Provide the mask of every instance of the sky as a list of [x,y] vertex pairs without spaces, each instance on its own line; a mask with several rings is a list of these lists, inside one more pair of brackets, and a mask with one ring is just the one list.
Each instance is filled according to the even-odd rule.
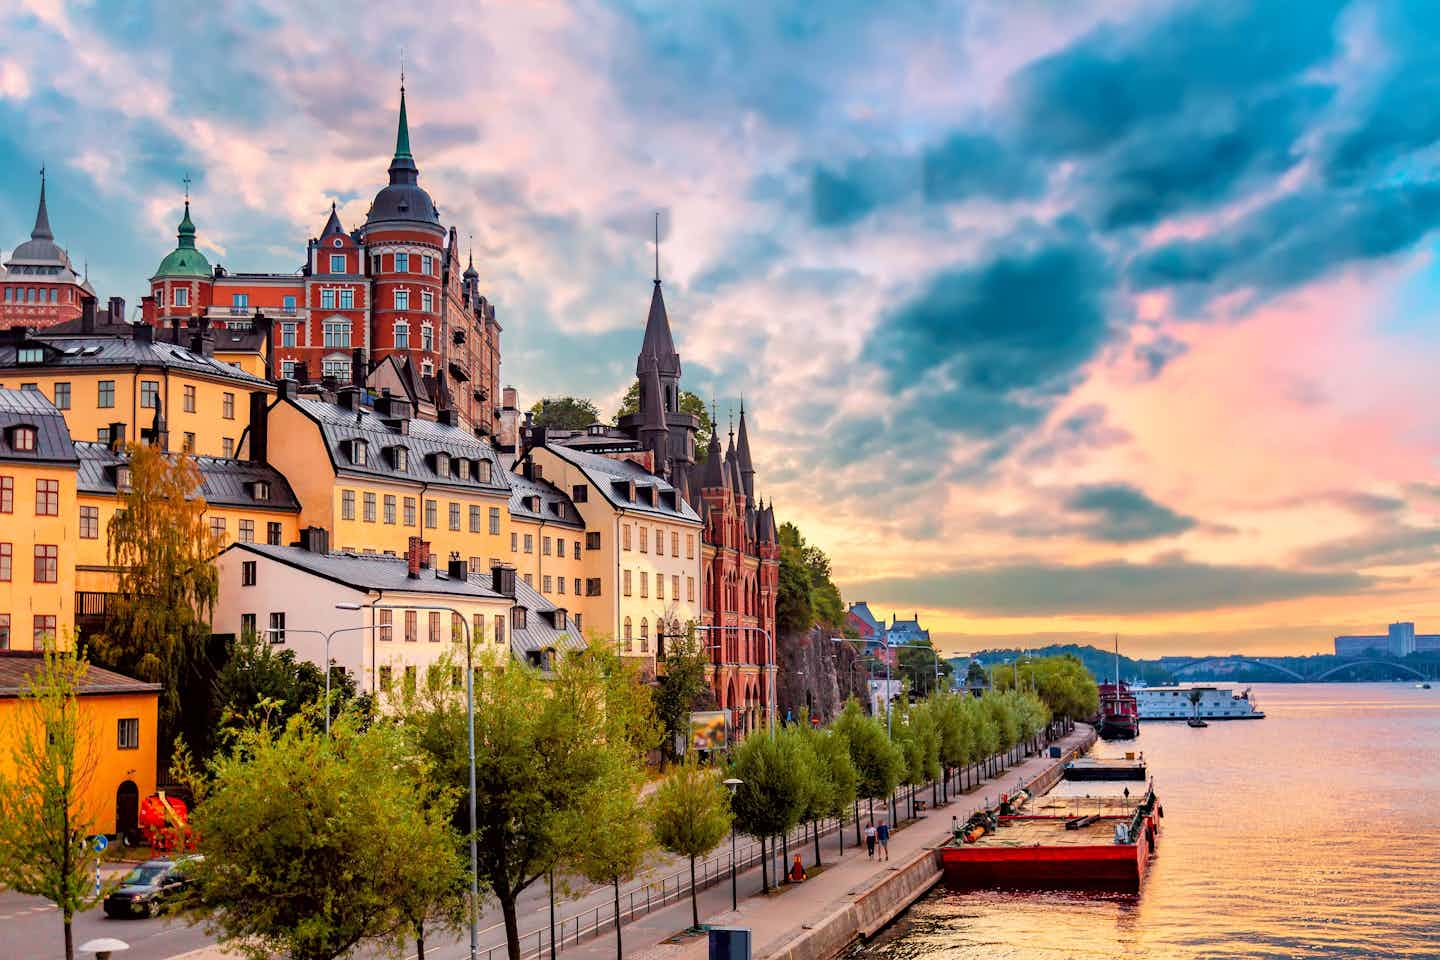
[[1440,193],[1440,19],[1429,2],[859,2],[405,3],[338,17],[334,3],[213,4],[19,1],[0,9],[0,249],[29,235],[41,165],[47,166],[54,231],[100,292],[136,302],[173,240],[188,173],[200,243],[212,261],[237,270],[295,270],[335,201],[347,228],[361,224],[393,150],[402,49],[413,147],[423,183],[464,239],[504,328],[502,378],[523,396],[584,394],[611,411],[631,379],[650,294],[653,211],[662,212],[661,272],[687,388],[729,410],[744,396],[762,495],[830,554],[843,594],[883,614],[919,615],[948,652],[1052,641],[1119,642],[1128,654],[1326,651],[1337,632],[1379,633],[1393,619],[1440,633],[1440,405],[1437,398]]

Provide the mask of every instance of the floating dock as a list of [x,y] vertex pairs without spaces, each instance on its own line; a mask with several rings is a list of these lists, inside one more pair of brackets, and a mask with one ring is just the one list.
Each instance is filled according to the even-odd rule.
[[1132,755],[1122,758],[1102,758],[1082,757],[1065,764],[1062,778],[1069,781],[1146,781],[1146,766],[1143,758],[1137,758]]

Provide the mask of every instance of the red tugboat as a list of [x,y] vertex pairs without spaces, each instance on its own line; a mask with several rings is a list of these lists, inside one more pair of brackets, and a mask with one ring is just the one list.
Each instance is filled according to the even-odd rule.
[[1099,688],[1100,710],[1097,725],[1097,732],[1100,738],[1107,740],[1124,739],[1133,739],[1139,736],[1139,712],[1137,700],[1120,679],[1120,668],[1117,633],[1115,640],[1115,679],[1113,683],[1100,683]]

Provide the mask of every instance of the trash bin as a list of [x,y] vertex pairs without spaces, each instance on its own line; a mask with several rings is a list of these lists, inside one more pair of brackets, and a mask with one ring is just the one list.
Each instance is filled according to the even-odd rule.
[[1051,746],[1049,749],[1049,758],[1058,759],[1062,757],[1062,749],[1058,746]]
[[749,928],[727,927],[710,927],[708,931],[709,939],[709,960],[751,960],[751,932]]

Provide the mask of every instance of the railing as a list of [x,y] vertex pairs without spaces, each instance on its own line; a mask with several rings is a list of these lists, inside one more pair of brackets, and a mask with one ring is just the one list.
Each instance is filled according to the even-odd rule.
[[75,595],[75,617],[93,617],[102,618],[109,614],[109,600],[114,594],[107,592],[77,591]]

